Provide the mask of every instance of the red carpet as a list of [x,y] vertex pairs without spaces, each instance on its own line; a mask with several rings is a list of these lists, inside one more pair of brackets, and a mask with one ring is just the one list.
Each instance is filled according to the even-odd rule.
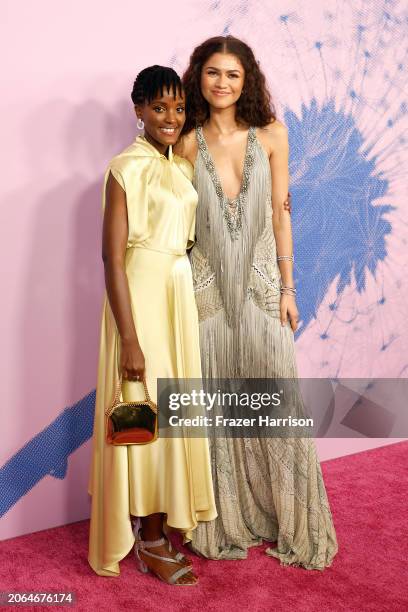
[[[103,578],[95,575],[87,564],[88,521],[81,522],[5,541],[0,543],[0,591],[75,591],[77,596],[76,610],[92,611],[153,610],[234,610],[315,612],[320,611],[400,611],[408,609],[408,581],[407,564],[408,540],[407,517],[408,482],[408,441],[333,460],[322,464],[339,542],[339,552],[332,567],[322,572],[280,566],[278,562],[263,553],[265,546],[251,550],[249,559],[242,561],[207,561],[193,557],[201,582],[195,587],[174,587],[163,584],[153,577],[138,574],[132,554],[121,562],[120,578]],[[53,606],[50,610],[70,610],[70,606]],[[45,608],[24,607],[25,610]]]

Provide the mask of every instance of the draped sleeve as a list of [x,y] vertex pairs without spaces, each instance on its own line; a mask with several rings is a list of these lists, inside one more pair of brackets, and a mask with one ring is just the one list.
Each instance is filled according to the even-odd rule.
[[131,247],[143,242],[147,238],[149,233],[148,212],[149,162],[152,161],[148,158],[138,157],[126,155],[119,155],[112,159],[108,167],[105,175],[103,201],[103,207],[105,207],[105,201],[106,185],[110,172],[125,192],[126,196],[128,223],[128,238],[127,247]]

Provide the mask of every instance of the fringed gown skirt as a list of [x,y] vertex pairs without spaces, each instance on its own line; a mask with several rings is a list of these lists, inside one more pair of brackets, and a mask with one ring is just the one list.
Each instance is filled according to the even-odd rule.
[[[191,257],[195,295],[199,313],[202,378],[297,378],[293,333],[289,324],[282,326],[280,320],[280,275],[272,226],[271,177],[268,158],[257,138],[255,127],[249,129],[242,184],[239,196],[233,202],[225,197],[201,128],[196,128],[196,135],[199,149],[193,181],[199,196],[196,226],[196,243],[192,250]],[[309,569],[322,569],[330,565],[337,551],[336,534],[314,442],[311,438],[220,438],[210,434],[210,447],[213,479],[218,516],[214,521],[200,524],[193,534],[192,546],[195,551],[211,559],[237,559],[246,557],[248,548],[265,540],[278,543],[276,547],[267,549],[268,554],[280,560],[282,564],[299,565]]]

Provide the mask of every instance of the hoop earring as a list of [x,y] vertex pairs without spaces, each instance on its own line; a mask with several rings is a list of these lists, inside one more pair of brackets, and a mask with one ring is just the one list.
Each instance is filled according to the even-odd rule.
[[144,128],[144,123],[142,119],[138,118],[137,123],[137,127],[139,130],[143,130]]

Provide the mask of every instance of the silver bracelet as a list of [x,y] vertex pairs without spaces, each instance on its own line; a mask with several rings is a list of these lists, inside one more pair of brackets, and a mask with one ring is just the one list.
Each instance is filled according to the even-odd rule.
[[292,287],[285,286],[281,286],[280,288],[280,292],[282,293],[286,293],[295,295],[296,293],[296,288]]
[[278,255],[277,258],[278,261],[283,260],[289,260],[293,262],[294,262],[294,256],[293,254],[291,255]]

